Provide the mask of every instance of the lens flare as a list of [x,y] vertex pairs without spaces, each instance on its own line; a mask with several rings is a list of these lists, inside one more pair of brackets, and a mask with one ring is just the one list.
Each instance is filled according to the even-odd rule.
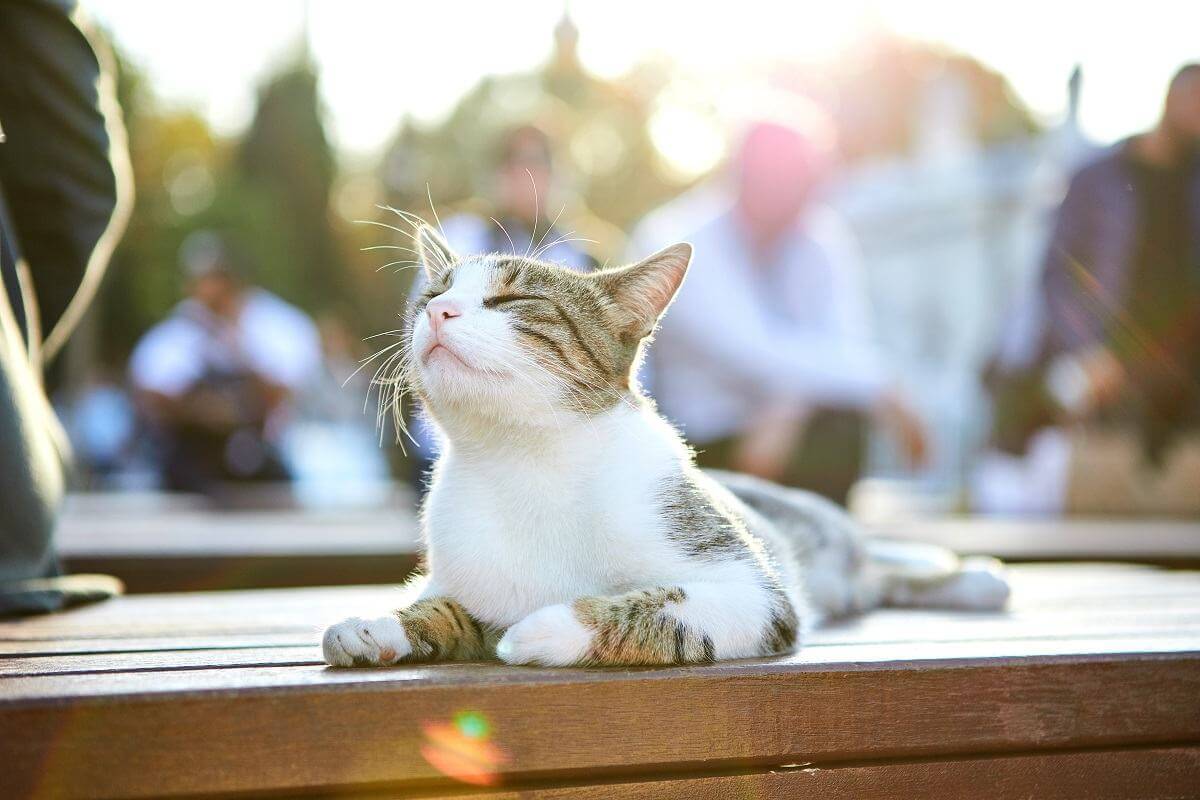
[[500,782],[499,767],[509,759],[501,747],[490,740],[491,726],[486,717],[479,711],[465,710],[455,714],[451,721],[425,722],[422,727],[426,740],[419,750],[427,762],[441,773],[455,780],[474,785],[491,786]]

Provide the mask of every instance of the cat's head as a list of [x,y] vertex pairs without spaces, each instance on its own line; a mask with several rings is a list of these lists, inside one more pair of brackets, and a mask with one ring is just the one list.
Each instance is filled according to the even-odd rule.
[[572,415],[593,415],[631,398],[641,349],[680,286],[693,253],[689,244],[675,244],[636,264],[584,273],[530,258],[493,254],[460,258],[432,228],[422,225],[416,232],[417,251],[428,281],[426,291],[411,304],[407,324],[407,381],[436,417],[457,416],[540,425],[560,424]]

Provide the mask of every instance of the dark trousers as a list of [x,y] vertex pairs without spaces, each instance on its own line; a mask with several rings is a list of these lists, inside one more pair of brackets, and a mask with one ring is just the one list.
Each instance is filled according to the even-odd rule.
[[[865,461],[868,423],[861,413],[842,409],[823,409],[815,411],[807,422],[800,444],[790,461],[781,482],[787,485],[812,491],[844,506],[850,490],[861,475]],[[698,464],[703,468],[733,469],[733,457],[739,438],[733,436],[696,446]]]

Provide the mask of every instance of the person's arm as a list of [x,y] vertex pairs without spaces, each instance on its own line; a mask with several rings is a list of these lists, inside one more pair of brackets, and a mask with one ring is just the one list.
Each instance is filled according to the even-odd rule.
[[1096,187],[1088,185],[1087,173],[1082,173],[1073,179],[1056,215],[1051,237],[1042,263],[1041,287],[1048,343],[1053,353],[1082,352],[1103,342],[1105,320],[1098,305],[1098,282],[1091,274],[1094,259],[1092,249],[1095,239]]
[[[894,437],[908,466],[919,467],[926,463],[929,441],[927,425],[915,408],[895,375],[886,368],[873,330],[872,317],[861,252],[851,232],[839,218],[829,212],[814,215],[810,229],[827,282],[825,301],[829,307],[824,335],[843,347],[856,349],[860,354],[852,366],[865,371],[858,377],[878,387],[865,402],[863,410],[871,413],[881,426]],[[798,296],[796,303],[803,302],[804,298]]]
[[1112,402],[1125,384],[1125,368],[1107,346],[1106,331],[1110,310],[1104,307],[1100,282],[1094,275],[1092,246],[1096,239],[1097,188],[1089,185],[1085,172],[1072,181],[1056,218],[1053,236],[1044,261],[1042,280],[1043,301],[1047,311],[1047,349],[1050,360],[1046,376],[1046,389],[1064,411],[1080,415]]
[[240,411],[219,395],[205,390],[197,385],[204,372],[203,353],[204,344],[198,331],[185,320],[173,317],[152,328],[136,346],[130,360],[129,372],[138,405],[149,418],[168,428],[183,425],[217,431],[226,431],[235,427],[241,418]]
[[699,258],[689,271],[682,290],[668,312],[665,324],[672,326],[677,337],[683,339],[715,369],[762,388],[768,393],[809,403],[864,407],[872,405],[885,384],[874,351],[862,342],[815,334],[771,324],[758,306],[748,282],[751,276],[741,276],[720,261],[724,253]]
[[0,147],[0,181],[8,203],[12,227],[32,276],[36,318],[47,335],[40,355],[48,359],[58,352],[91,300],[128,217],[132,190],[123,130],[110,76],[103,68],[93,45],[77,26],[75,4],[45,0],[11,0],[0,14],[0,117],[6,140]]

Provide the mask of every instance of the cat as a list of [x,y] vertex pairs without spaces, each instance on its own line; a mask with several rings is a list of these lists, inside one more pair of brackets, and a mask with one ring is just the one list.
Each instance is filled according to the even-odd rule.
[[495,658],[513,665],[574,666],[667,665],[778,655],[795,650],[802,631],[819,620],[891,604],[998,609],[1009,592],[998,561],[962,562],[941,549],[871,543],[841,508],[813,495],[735,474],[701,472],[683,439],[639,390],[635,378],[642,350],[682,284],[691,259],[691,245],[675,244],[633,265],[580,273],[532,258],[492,254],[460,258],[433,228],[422,224],[413,236],[428,288],[409,307],[398,381],[418,396],[441,434],[442,446],[421,515],[427,556],[414,603],[378,619],[353,618],[329,628],[323,638],[323,657],[334,667]]

